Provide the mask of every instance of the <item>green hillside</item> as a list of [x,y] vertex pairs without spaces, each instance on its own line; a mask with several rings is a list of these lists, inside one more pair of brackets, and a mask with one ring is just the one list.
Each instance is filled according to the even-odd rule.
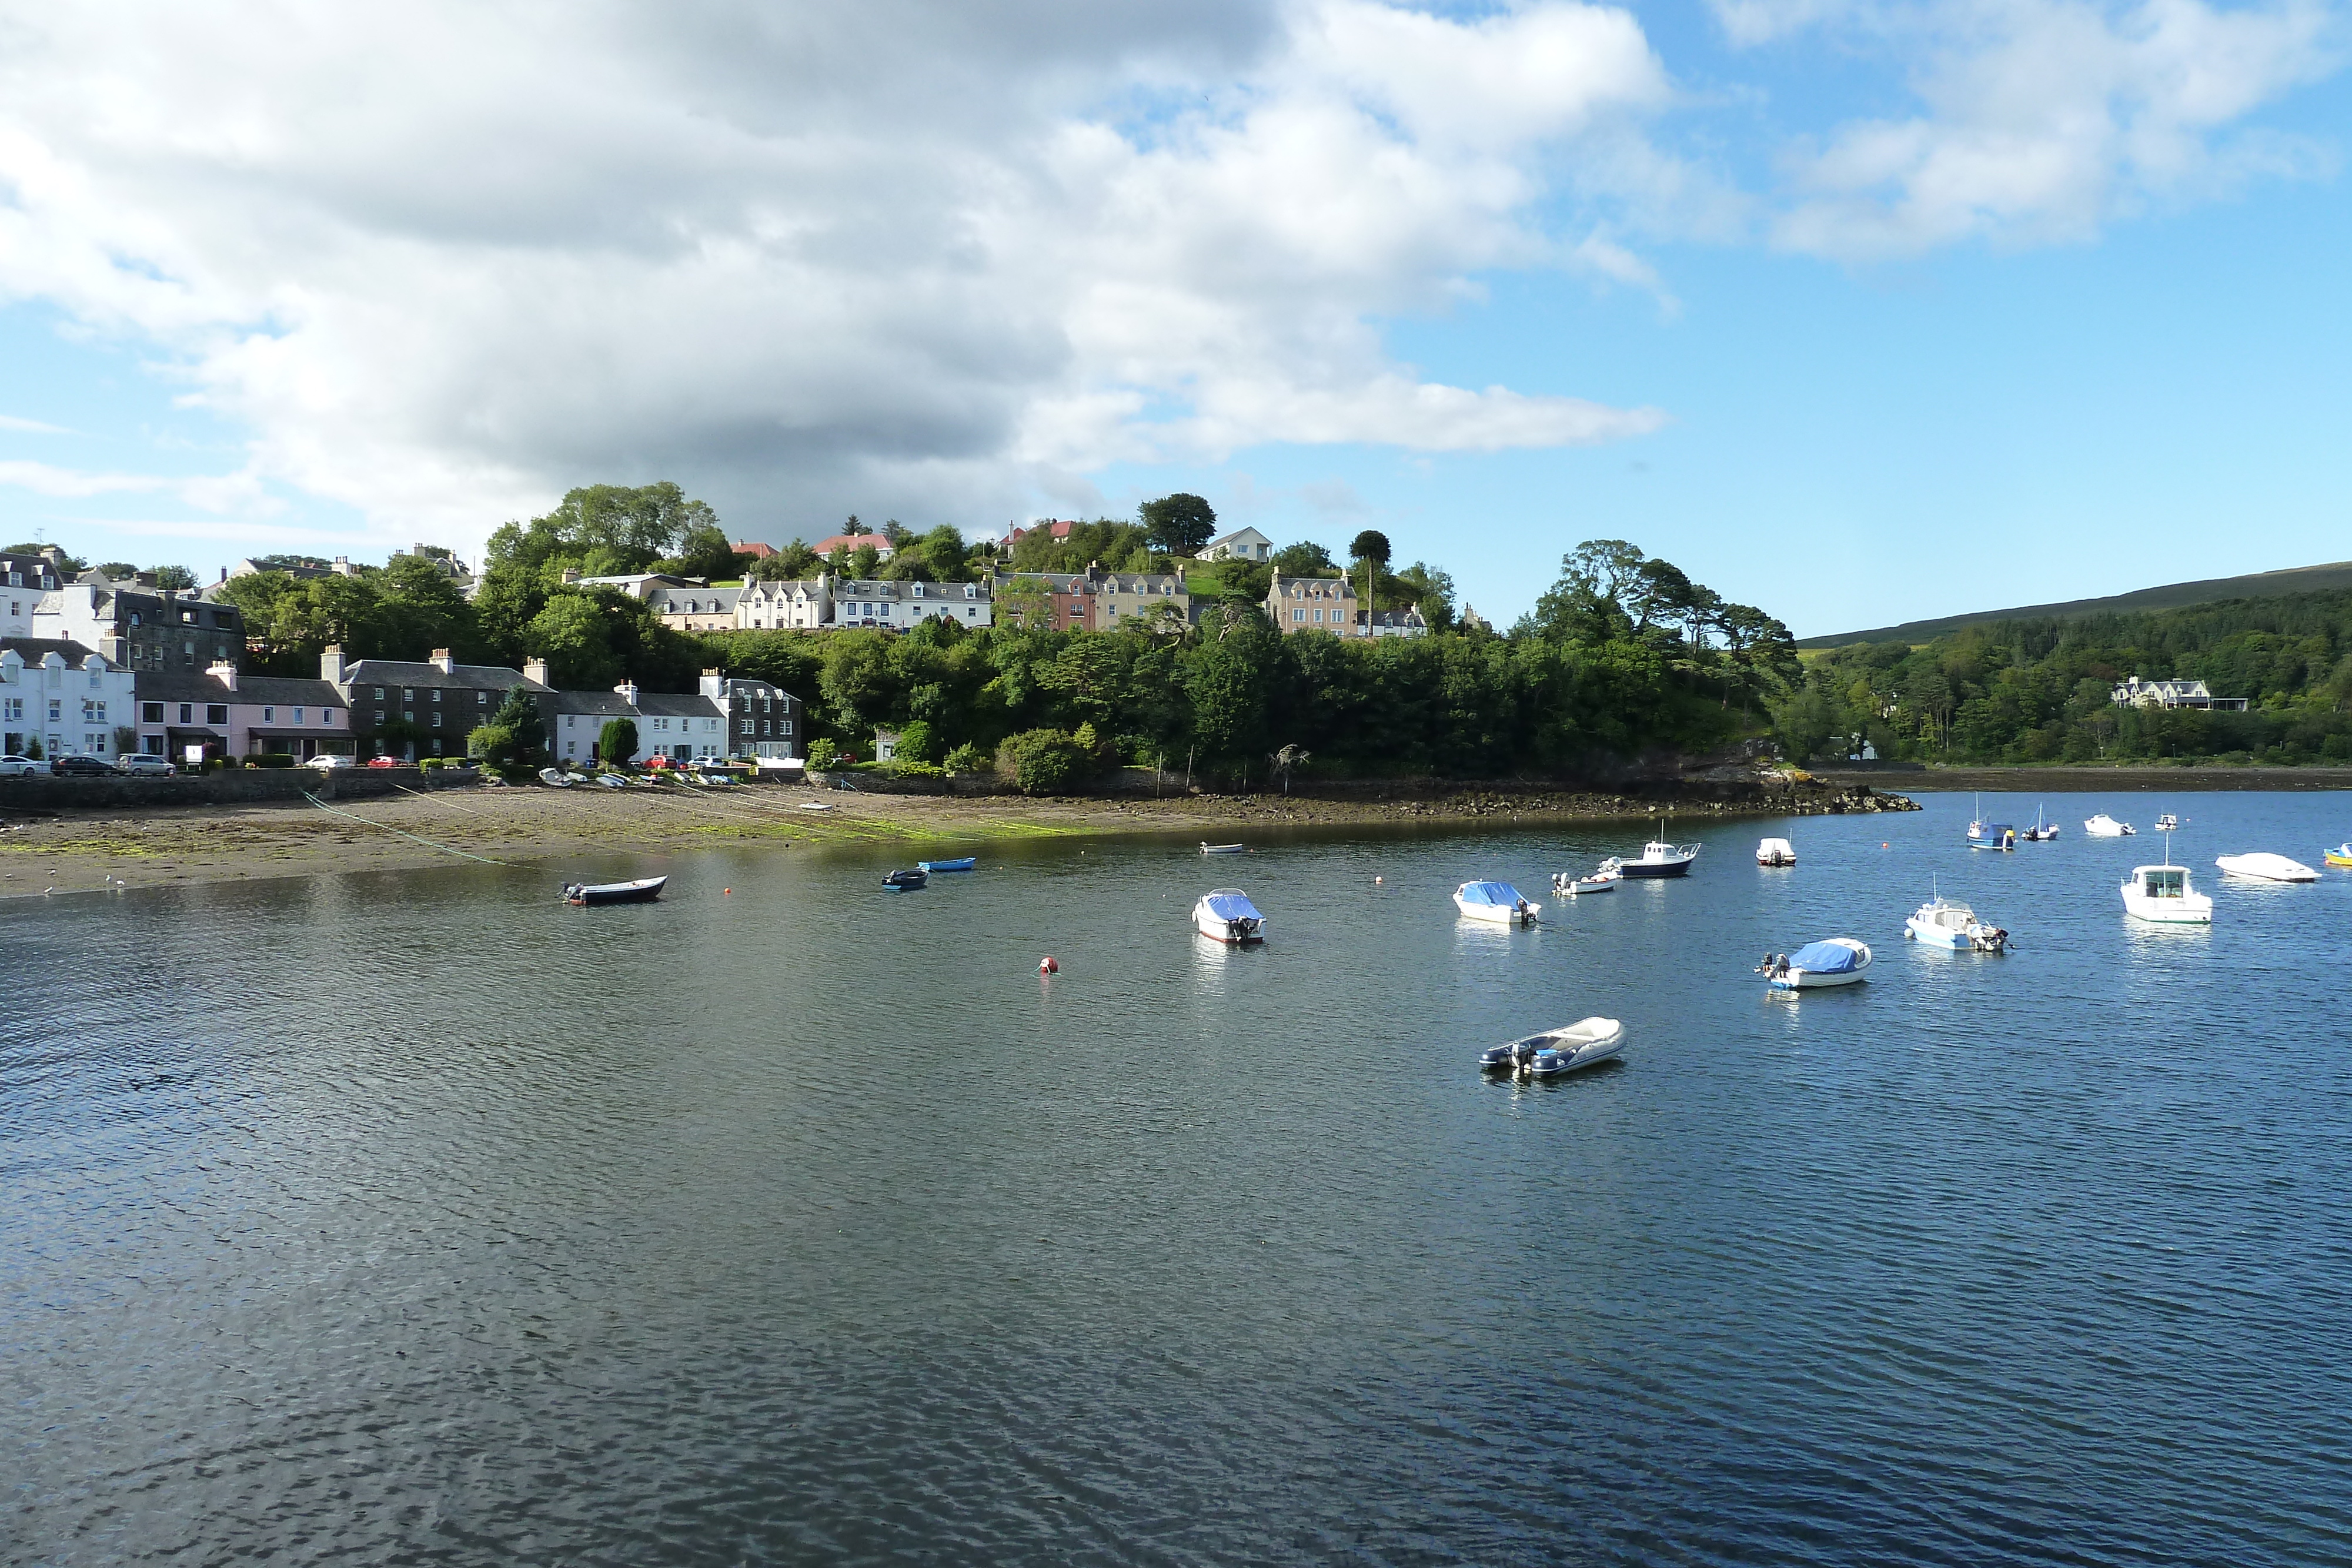
[[2172,609],[2227,600],[2265,598],[2287,594],[2352,588],[2352,561],[2232,577],[2181,582],[2100,598],[1969,613],[1873,629],[1798,640],[1801,651],[1841,647],[1858,643],[1926,643],[1971,625],[2008,621],[2063,620],[2113,612]]

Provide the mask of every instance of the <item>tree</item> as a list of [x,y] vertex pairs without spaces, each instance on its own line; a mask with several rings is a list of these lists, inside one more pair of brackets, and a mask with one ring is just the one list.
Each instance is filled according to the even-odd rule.
[[151,569],[157,588],[177,591],[193,590],[198,586],[196,578],[191,569],[182,565],[158,565]]
[[887,542],[896,550],[901,550],[916,538],[914,532],[894,518],[886,520],[879,531]]
[[932,727],[927,722],[917,720],[903,727],[899,731],[894,752],[894,760],[925,764],[936,763],[940,760],[940,750]]
[[674,563],[677,574],[717,581],[733,579],[740,575],[742,558],[735,551],[725,532],[713,522],[695,526],[685,534],[679,554]]
[[1454,620],[1454,585],[1450,574],[1428,568],[1423,562],[1417,562],[1387,579],[1390,596],[1399,601],[1391,608],[1409,606],[1417,609],[1434,634],[1453,631]]
[[426,658],[434,648],[446,647],[468,661],[480,653],[479,620],[475,608],[446,573],[426,557],[397,554],[373,580],[381,601],[382,656],[414,660]]
[[949,774],[978,774],[993,770],[989,753],[977,745],[968,742],[958,746],[947,753],[943,765]]
[[749,574],[758,580],[800,580],[813,577],[824,563],[821,557],[803,539],[796,538],[776,552],[753,563]]
[[138,569],[129,562],[111,561],[101,563],[95,569],[113,581],[120,582],[128,581],[135,577]]
[[601,547],[616,557],[635,562],[633,570],[673,552],[694,528],[719,524],[716,513],[705,503],[688,498],[675,483],[665,481],[635,488],[605,485],[580,487],[568,492],[553,511],[538,522],[547,524],[561,545],[571,550],[585,552]]
[[850,552],[847,562],[848,575],[855,580],[868,580],[876,578],[879,563],[879,555],[877,547],[865,543]]
[[1284,793],[1288,794],[1291,775],[1294,769],[1310,761],[1313,753],[1294,744],[1286,744],[1268,758],[1273,768],[1282,778]]
[[625,717],[610,719],[601,728],[597,747],[598,757],[608,766],[625,765],[634,760],[640,740],[635,720]]
[[510,689],[490,723],[506,730],[510,737],[518,760],[535,767],[546,760],[546,730],[539,705],[527,687],[519,685]]
[[1339,568],[1325,546],[1310,541],[1303,541],[1281,548],[1273,553],[1270,563],[1274,572],[1290,577],[1331,577],[1339,575]]
[[1370,625],[1370,615],[1377,610],[1379,574],[1391,559],[1391,545],[1386,536],[1380,531],[1367,529],[1359,533],[1349,546],[1351,559],[1364,566],[1366,572],[1366,586],[1362,601],[1367,615],[1367,631]]
[[1189,493],[1177,493],[1141,504],[1138,511],[1150,542],[1162,552],[1174,556],[1192,558],[1215,535],[1216,513],[1204,498]]

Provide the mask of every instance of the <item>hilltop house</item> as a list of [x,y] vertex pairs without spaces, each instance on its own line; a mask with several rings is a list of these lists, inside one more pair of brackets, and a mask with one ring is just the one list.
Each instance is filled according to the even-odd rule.
[[54,560],[46,554],[0,554],[0,577],[5,577],[5,599],[1,599],[0,636],[21,639],[34,636],[32,616],[42,594],[62,586]]
[[29,618],[35,636],[54,641],[77,643],[105,656],[110,664],[137,671],[200,671],[217,662],[237,663],[246,652],[243,615],[236,606],[172,591],[139,591],[115,588],[99,573],[87,580],[60,585],[41,595]]
[[1415,606],[1401,610],[1370,612],[1368,622],[1365,612],[1358,612],[1359,622],[1368,625],[1370,635],[1375,638],[1392,637],[1415,638],[1429,635],[1428,622]]
[[1236,559],[1255,562],[1264,562],[1270,559],[1274,549],[1272,540],[1255,528],[1244,527],[1212,540],[1202,548],[1200,558],[1204,560]]
[[1278,630],[1286,633],[1319,631],[1340,636],[1365,636],[1369,630],[1360,623],[1355,590],[1347,579],[1288,577],[1277,572],[1274,575],[1263,607]]
[[749,581],[738,593],[735,604],[735,625],[743,629],[823,629],[831,622],[832,608],[829,576],[823,574],[813,580]]
[[1044,627],[1054,630],[1108,630],[1145,623],[1164,606],[1173,615],[1179,628],[1190,618],[1191,597],[1181,575],[1112,572],[1093,562],[1084,572],[1071,573],[997,572],[993,583],[998,594],[1039,601],[1044,610]]
[[0,637],[0,741],[8,754],[25,754],[37,739],[45,757],[79,754],[111,759],[126,748],[134,702],[132,674],[83,645],[50,640]]
[[812,548],[819,557],[828,557],[837,549],[853,553],[862,548],[874,548],[878,559],[888,560],[896,551],[887,536],[874,533],[839,534],[819,540]]
[[738,600],[744,591],[740,588],[714,588],[688,582],[664,581],[652,589],[646,597],[646,605],[664,624],[675,630],[691,632],[734,630],[739,624],[736,612]]
[[2189,708],[2242,711],[2248,707],[2248,699],[2224,699],[2212,697],[2204,681],[2176,679],[2145,680],[2135,674],[2111,689],[2114,706],[2149,708]]

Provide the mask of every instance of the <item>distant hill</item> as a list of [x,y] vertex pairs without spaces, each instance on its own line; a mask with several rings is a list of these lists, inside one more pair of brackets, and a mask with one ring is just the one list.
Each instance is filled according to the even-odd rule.
[[1923,643],[1976,623],[2021,619],[2070,618],[2105,612],[2167,609],[2220,601],[2352,588],[2352,561],[2232,577],[2178,583],[2101,598],[1969,613],[1797,641],[1796,647],[1808,650],[1843,647],[1859,642]]

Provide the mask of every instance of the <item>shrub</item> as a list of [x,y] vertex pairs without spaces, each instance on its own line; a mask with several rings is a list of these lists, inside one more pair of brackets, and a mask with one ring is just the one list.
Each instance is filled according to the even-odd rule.
[[421,769],[431,770],[436,770],[443,766],[443,759],[436,756],[429,756],[421,759],[418,765]]
[[808,768],[814,770],[828,770],[835,765],[838,756],[837,747],[830,738],[820,737],[810,744],[805,760]]
[[264,753],[248,757],[246,760],[246,767],[256,768],[285,768],[293,767],[295,760],[290,754],[276,753]]
[[922,764],[933,764],[940,760],[940,751],[934,731],[928,722],[918,720],[906,726],[899,733],[894,751],[895,760]]
[[893,762],[884,766],[882,771],[891,777],[939,779],[946,777],[946,771],[942,767],[929,763],[907,761],[894,758]]
[[607,721],[601,728],[597,748],[599,757],[608,764],[626,765],[633,760],[639,745],[639,734],[633,719],[616,718]]
[[950,774],[980,774],[993,772],[993,765],[989,754],[975,745],[966,742],[950,751],[944,760],[944,770]]
[[1093,756],[1067,731],[1042,728],[1017,734],[1005,742],[1000,753],[999,770],[1009,773],[1021,793],[1031,795],[1064,793],[1090,776],[1096,764]]
[[486,765],[495,769],[502,769],[521,760],[522,748],[518,737],[509,727],[493,721],[477,727],[467,736],[467,751],[469,756],[481,758]]

